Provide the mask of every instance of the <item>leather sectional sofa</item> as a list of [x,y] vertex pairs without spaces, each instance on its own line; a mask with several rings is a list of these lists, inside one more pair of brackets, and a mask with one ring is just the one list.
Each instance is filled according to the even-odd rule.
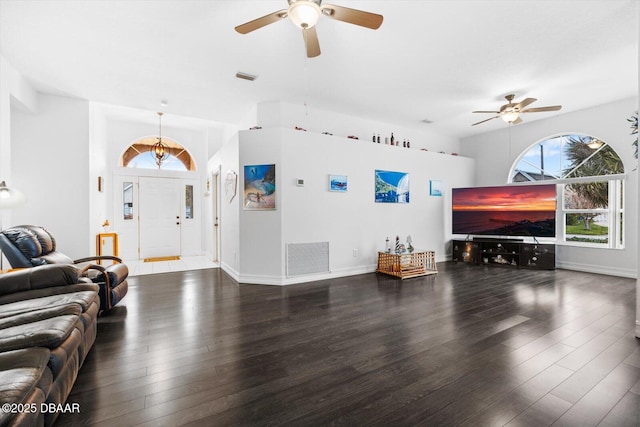
[[53,264],[26,269],[0,275],[0,426],[50,426],[61,411],[79,411],[77,404],[65,403],[87,354],[95,341],[97,330],[97,318],[100,306],[99,286],[82,276],[83,271],[73,265],[63,264]]
[[[74,260],[56,249],[56,240],[51,232],[44,227],[35,225],[19,225],[0,231],[0,249],[13,268],[28,268],[51,264],[68,264],[85,265],[92,262],[89,277],[100,286],[100,310],[105,311],[109,310],[124,298],[128,290],[128,284],[127,279],[129,272],[127,267],[120,258],[113,256],[92,256]],[[104,260],[115,261],[116,263],[103,267],[94,263],[100,263]]]

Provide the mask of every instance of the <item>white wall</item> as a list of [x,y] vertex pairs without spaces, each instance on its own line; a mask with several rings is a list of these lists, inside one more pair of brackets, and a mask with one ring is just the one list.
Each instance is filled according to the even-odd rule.
[[[228,171],[234,171],[239,177],[239,151],[238,132],[234,131],[225,135],[226,142],[222,147],[209,161],[207,166],[208,176],[219,170],[220,174],[220,215],[219,219],[220,229],[220,267],[238,282],[240,272],[239,261],[240,245],[239,241],[240,237],[239,208],[242,197],[239,178],[236,187],[237,193],[230,202],[225,190],[225,181]],[[205,239],[207,243],[207,254],[212,257],[213,245],[212,209],[210,210],[205,233]],[[211,198],[207,198],[204,203],[212,203]]]
[[276,183],[277,189],[282,188],[284,182],[280,178],[284,164],[282,157],[282,129],[274,129],[241,131],[239,141],[239,187],[238,194],[240,206],[239,210],[240,276],[240,281],[244,283],[257,283],[278,284],[283,278],[283,262],[281,246],[283,225],[282,220],[282,213],[287,208],[282,200],[282,193],[276,190],[276,210],[256,211],[248,211],[243,209],[244,165],[276,164]]
[[319,133],[328,132],[339,137],[356,136],[362,141],[371,142],[373,134],[380,134],[382,142],[393,133],[395,138],[401,142],[406,138],[411,142],[411,148],[424,149],[431,151],[459,152],[460,144],[458,139],[437,133],[429,129],[429,125],[424,123],[416,123],[415,127],[407,127],[354,116],[316,109],[310,106],[280,102],[265,102],[257,105],[257,124],[263,128],[278,127],[293,129],[297,126],[312,132]]
[[[38,98],[37,94],[24,78],[6,60],[0,53],[0,182],[4,180],[9,187],[20,188],[14,185],[12,178],[11,121],[12,110],[29,111],[35,112],[38,107]],[[6,228],[14,224],[11,210],[0,210],[0,228]]]
[[[447,258],[450,235],[450,187],[472,186],[475,172],[473,159],[413,149],[374,144],[366,140],[355,140],[311,132],[297,131],[289,128],[240,131],[240,188],[243,182],[242,169],[244,165],[276,163],[277,209],[273,211],[240,211],[240,281],[248,283],[283,284],[375,271],[378,250],[383,250],[386,237],[393,239],[398,234],[403,242],[409,233],[417,249],[435,249],[438,262]],[[330,241],[330,274],[285,278],[285,244]],[[410,173],[410,204],[382,204],[374,202],[374,178],[376,169]],[[329,174],[348,175],[348,191],[342,194],[328,191]],[[429,180],[442,180],[444,197],[429,197]],[[298,187],[295,182],[297,177],[305,180],[305,187]],[[353,257],[354,248],[360,255]]]
[[12,180],[15,186],[23,191],[30,200],[27,205],[14,211],[12,222],[42,225],[48,228],[56,237],[59,250],[73,258],[79,258],[92,254],[89,236],[89,189],[94,187],[90,184],[89,163],[89,105],[88,101],[50,95],[39,95],[39,111],[35,114],[24,113],[17,111],[12,112],[11,144]]
[[474,158],[476,162],[475,184],[479,186],[507,184],[511,167],[520,154],[539,141],[549,136],[567,132],[578,132],[598,137],[614,148],[623,161],[627,177],[625,184],[625,217],[629,218],[624,227],[626,248],[622,250],[614,249],[587,248],[558,244],[556,258],[558,267],[584,271],[617,275],[627,277],[636,277],[636,260],[638,223],[634,220],[638,214],[638,186],[636,161],[633,157],[629,124],[626,120],[637,108],[637,98],[630,98],[588,109],[559,115],[550,118],[527,122],[527,115],[521,124],[500,130],[466,138],[461,141],[461,151],[463,155]]

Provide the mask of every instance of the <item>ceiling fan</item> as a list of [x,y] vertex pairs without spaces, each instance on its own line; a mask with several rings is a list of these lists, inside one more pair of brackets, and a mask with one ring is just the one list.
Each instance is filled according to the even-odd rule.
[[322,0],[288,0],[289,8],[281,10],[234,27],[238,33],[245,34],[289,17],[294,24],[302,30],[308,58],[315,57],[321,54],[315,25],[321,15],[337,20],[372,29],[378,29],[384,20],[382,15],[335,5],[321,5]]
[[473,124],[471,125],[474,126],[496,118],[500,118],[507,123],[516,124],[523,122],[520,116],[523,113],[557,111],[561,109],[562,105],[532,108],[524,108],[538,100],[535,98],[527,98],[518,103],[512,103],[515,97],[514,93],[504,96],[508,103],[500,107],[499,111],[473,111],[473,113],[485,113],[498,114],[492,117]]

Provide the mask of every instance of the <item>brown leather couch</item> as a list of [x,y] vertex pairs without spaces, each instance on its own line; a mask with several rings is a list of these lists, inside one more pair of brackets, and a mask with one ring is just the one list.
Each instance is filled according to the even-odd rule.
[[0,275],[0,426],[50,426],[62,410],[71,411],[79,408],[65,403],[87,354],[95,341],[97,330],[97,318],[100,305],[99,286],[82,276],[82,271],[73,265],[54,264],[31,268]]
[[[128,290],[128,284],[127,279],[129,272],[127,267],[120,258],[113,256],[92,256],[74,260],[57,250],[56,240],[51,232],[44,227],[35,225],[19,225],[0,231],[0,249],[13,268],[28,268],[51,264],[81,264],[92,263],[89,277],[100,286],[100,311],[108,311],[119,302],[126,294]],[[103,260],[111,260],[117,263],[104,267],[94,264]]]

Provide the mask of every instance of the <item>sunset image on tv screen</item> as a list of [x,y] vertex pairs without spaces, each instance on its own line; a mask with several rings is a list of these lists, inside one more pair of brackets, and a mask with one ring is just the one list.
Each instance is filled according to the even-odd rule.
[[545,184],[543,185],[530,185],[491,187],[459,188],[452,189],[452,215],[453,234],[478,234],[483,235],[555,237],[556,184]]

